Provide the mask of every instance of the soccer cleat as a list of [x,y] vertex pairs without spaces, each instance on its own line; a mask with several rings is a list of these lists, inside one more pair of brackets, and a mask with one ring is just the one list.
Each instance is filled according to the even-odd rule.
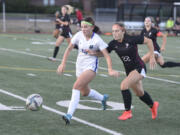
[[47,59],[54,62],[56,61],[56,58],[52,57],[48,57]]
[[67,124],[65,125],[70,124],[70,121],[72,117],[70,114],[65,114],[67,115],[63,115],[62,118],[65,122]]
[[158,110],[159,104],[157,101],[155,101],[152,108],[150,109],[152,113],[152,119],[156,119],[158,114]]
[[107,108],[107,101],[109,97],[107,94],[104,94],[102,102],[102,106],[103,110],[106,110]]
[[126,120],[132,118],[132,111],[130,110],[128,111],[124,111],[122,115],[117,118],[120,120]]

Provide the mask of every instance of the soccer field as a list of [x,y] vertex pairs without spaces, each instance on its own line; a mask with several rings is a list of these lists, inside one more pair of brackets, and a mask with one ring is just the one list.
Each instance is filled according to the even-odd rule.
[[[120,83],[125,77],[123,65],[115,53],[111,54],[114,69],[118,70],[121,74],[120,78],[115,78],[107,76],[107,66],[104,58],[100,58],[99,71],[95,79],[91,82],[90,86],[103,94],[109,94],[108,110],[104,111],[101,110],[101,103],[92,101],[88,98],[81,97],[80,105],[76,111],[70,125],[66,126],[61,117],[67,110],[67,105],[71,97],[71,89],[76,78],[75,73],[75,62],[77,54],[77,50],[73,50],[69,57],[64,75],[60,76],[56,74],[56,70],[67,46],[67,42],[64,42],[60,48],[60,51],[58,55],[58,61],[54,62],[48,61],[47,57],[52,56],[55,40],[51,35],[41,34],[1,34],[0,37],[0,116],[0,135],[180,135],[180,68],[167,68],[163,69],[158,66],[153,71],[149,69],[149,65],[147,65],[147,78],[143,79],[144,90],[148,91],[154,100],[160,102],[158,117],[155,121],[151,119],[151,113],[148,107],[137,98],[132,92],[133,118],[126,121],[120,121],[116,118],[123,112],[123,102],[120,90]],[[164,56],[165,61],[173,61],[180,62],[180,37],[168,37],[167,42],[166,51],[161,54]],[[25,101],[27,96],[34,93],[39,93],[43,98],[43,108],[39,111],[30,111],[25,109]],[[139,52],[142,57],[147,51],[146,45],[139,45]],[[106,41],[108,42],[113,38],[110,36],[101,36]],[[161,43],[161,39],[157,40]]]

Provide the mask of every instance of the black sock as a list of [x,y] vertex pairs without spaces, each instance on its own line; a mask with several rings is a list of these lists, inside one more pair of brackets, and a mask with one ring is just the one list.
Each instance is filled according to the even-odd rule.
[[131,92],[128,90],[130,89],[125,89],[127,90],[123,90],[121,91],[123,98],[125,109],[127,111],[131,109],[131,99],[132,101]]
[[139,98],[146,104],[147,104],[151,109],[153,105],[153,101],[150,95],[145,91],[144,90],[144,95],[140,97]]
[[159,65],[163,68],[170,67],[175,67],[180,66],[180,63],[172,62],[168,61],[170,62],[166,62],[162,65]]
[[59,46],[56,46],[54,49],[53,58],[56,58],[57,55],[59,50]]

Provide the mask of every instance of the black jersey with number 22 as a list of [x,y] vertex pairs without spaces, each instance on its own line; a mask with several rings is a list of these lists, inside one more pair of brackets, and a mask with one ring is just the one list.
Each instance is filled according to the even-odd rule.
[[138,49],[137,44],[143,44],[144,42],[144,36],[130,36],[126,34],[125,33],[123,41],[121,43],[116,40],[112,40],[109,44],[108,48],[107,49],[109,53],[114,50],[122,61],[124,65],[127,76],[131,71],[136,70],[140,73],[143,67],[146,71],[145,65],[138,53]]

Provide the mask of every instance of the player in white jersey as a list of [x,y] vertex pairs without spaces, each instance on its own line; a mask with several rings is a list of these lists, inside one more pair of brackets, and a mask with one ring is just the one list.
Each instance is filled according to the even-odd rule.
[[112,62],[110,57],[106,49],[107,45],[97,34],[93,33],[94,23],[93,19],[89,17],[84,19],[81,23],[81,31],[75,34],[71,41],[71,42],[65,52],[64,55],[63,59],[57,70],[57,71],[60,75],[65,69],[67,58],[71,50],[73,49],[74,45],[78,45],[78,51],[79,51],[76,64],[76,74],[77,78],[73,86],[72,93],[72,95],[68,110],[66,115],[63,116],[63,120],[65,120],[66,124],[69,124],[72,117],[76,109],[80,99],[80,94],[81,92],[82,96],[87,96],[93,99],[94,99],[98,100],[102,102],[103,110],[107,109],[106,108],[106,102],[108,98],[108,95],[106,94],[103,95],[98,92],[95,90],[90,88],[88,84],[95,78],[97,70],[98,70],[98,57],[89,55],[87,52],[88,49],[96,50],[97,51],[101,51],[106,59],[108,67],[108,71],[109,75],[117,77],[120,76],[118,72],[112,69]]
[[90,70],[89,69],[95,72],[97,72],[98,68],[98,57],[94,56],[87,55],[87,54],[86,50],[89,49],[96,51],[105,49],[106,47],[107,49],[107,44],[95,33],[92,34],[91,38],[87,41],[85,37],[84,36],[82,30],[75,35],[71,41],[72,44],[77,44],[79,49],[77,50],[79,51],[76,63],[76,75],[77,77],[80,76],[81,73],[86,70]]

